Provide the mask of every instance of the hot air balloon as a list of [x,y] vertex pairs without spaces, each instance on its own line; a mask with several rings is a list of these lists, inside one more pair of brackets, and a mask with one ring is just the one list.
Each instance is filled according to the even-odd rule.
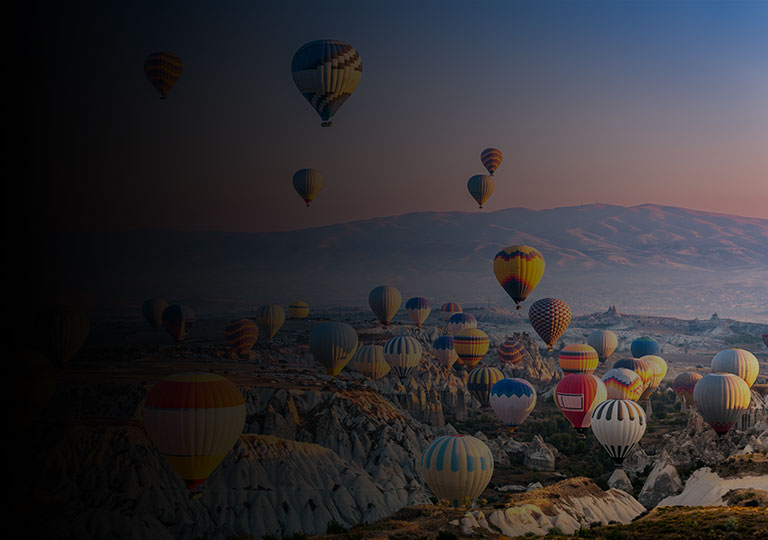
[[427,318],[431,311],[430,303],[425,297],[413,297],[407,301],[405,306],[406,312],[409,317],[416,326],[421,327],[423,323]]
[[195,315],[191,308],[185,305],[177,304],[173,304],[164,310],[162,317],[162,323],[166,330],[177,343],[181,342],[186,338],[195,322]]
[[313,169],[302,169],[293,174],[293,187],[305,202],[308,208],[312,201],[324,186],[324,178],[320,171]]
[[225,328],[225,335],[232,350],[238,354],[246,354],[252,349],[258,338],[259,331],[258,326],[252,319],[243,319],[235,320],[228,322]]
[[521,342],[514,340],[508,340],[501,343],[498,348],[497,355],[500,361],[506,364],[513,366],[519,365],[524,359],[527,352],[524,346]]
[[153,329],[158,329],[162,328],[162,316],[163,312],[169,305],[166,300],[156,297],[146,300],[142,305],[142,314]]
[[451,368],[458,357],[454,348],[453,336],[440,336],[433,342],[433,347],[435,355],[442,365],[447,368]]
[[694,389],[698,381],[702,378],[701,374],[694,372],[684,372],[677,376],[673,382],[673,390],[678,397],[683,400],[686,405],[690,406],[694,404]]
[[453,302],[449,302],[441,305],[441,315],[443,319],[447,322],[450,318],[450,317],[456,313],[460,313],[463,311],[461,306],[457,303]]
[[185,482],[189,490],[193,490],[204,482],[238,441],[245,424],[246,408],[242,394],[230,380],[212,373],[184,373],[169,376],[156,383],[146,396],[143,412],[144,424],[148,435],[160,453]]
[[431,442],[422,453],[420,464],[420,470],[429,488],[436,497],[450,501],[454,506],[458,506],[462,501],[474,499],[480,495],[488,485],[493,474],[493,457],[487,445],[475,437],[455,434],[440,436]]
[[559,353],[558,362],[561,368],[564,373],[587,373],[589,374],[594,372],[599,362],[597,353],[594,348],[586,344],[572,344],[564,347]]
[[639,375],[643,383],[643,393],[653,383],[654,369],[650,362],[647,361],[640,358],[624,358],[615,362],[612,367],[615,368],[624,368],[632,370]]
[[735,348],[730,348],[721,351],[715,355],[712,361],[711,366],[713,372],[721,372],[734,374],[742,378],[750,388],[754,384],[759,372],[759,365],[755,356],[750,352],[743,349]]
[[559,381],[555,388],[554,397],[556,405],[581,436],[590,425],[592,412],[596,406],[607,399],[607,392],[603,381],[594,375],[587,373],[570,373]]
[[493,193],[494,189],[494,181],[492,176],[488,175],[474,175],[469,180],[467,185],[470,195],[476,200],[479,205],[479,208],[483,208],[483,205]]
[[612,368],[605,372],[602,378],[607,390],[607,399],[620,399],[638,401],[643,393],[644,385],[641,377],[635,371],[625,368]]
[[525,420],[535,407],[537,396],[535,389],[528,381],[517,378],[503,378],[491,387],[489,399],[490,405],[496,414],[509,430],[514,432]]
[[466,313],[456,313],[449,318],[447,325],[447,330],[449,334],[454,335],[463,330],[469,328],[477,328],[477,320],[472,314]]
[[649,399],[651,394],[658,388],[667,372],[667,364],[660,356],[654,355],[647,355],[640,358],[640,360],[646,360],[651,366],[651,370],[652,376],[650,382],[641,396],[640,401],[645,401]]
[[534,248],[522,245],[513,245],[505,248],[497,253],[493,261],[493,267],[494,273],[499,283],[516,304],[518,310],[521,309],[520,302],[524,301],[535,288],[543,276],[545,265],[544,259],[540,252]]
[[260,306],[256,312],[255,320],[259,326],[264,332],[270,341],[272,341],[277,332],[278,332],[285,322],[286,316],[284,309],[279,304],[268,304]]
[[659,355],[660,351],[660,344],[655,339],[648,337],[642,337],[634,340],[631,344],[630,348],[631,354],[634,358],[638,358],[649,355]]
[[704,420],[710,424],[720,438],[730,430],[742,414],[749,406],[751,399],[750,389],[746,382],[739,376],[729,373],[712,373],[704,376],[696,383],[693,397],[697,408]]
[[311,329],[309,340],[309,348],[314,358],[324,369],[326,373],[332,377],[338,375],[350,360],[358,348],[358,337],[353,327],[347,323],[337,322],[322,322]]
[[349,44],[340,41],[327,39],[308,42],[300,47],[293,57],[291,70],[294,82],[299,90],[322,119],[321,127],[333,126],[331,119],[343,104],[351,95],[360,81],[362,72],[362,61],[357,51]]
[[571,310],[569,305],[565,302],[556,298],[543,298],[533,303],[529,309],[529,317],[531,325],[547,346],[549,351],[553,351],[553,345],[568,327],[571,319]]
[[86,314],[75,306],[66,304],[57,304],[46,309],[37,314],[35,325],[35,333],[40,337],[41,351],[45,357],[55,364],[60,365],[68,363],[80,349],[85,342],[90,330],[90,322]]
[[474,369],[470,372],[467,384],[467,389],[473,397],[474,397],[481,403],[481,408],[486,409],[489,407],[489,403],[490,391],[495,383],[504,378],[503,372],[494,367],[482,366]]
[[594,348],[597,352],[600,364],[601,363],[605,362],[615,351],[618,345],[618,340],[616,334],[609,330],[595,330],[588,335],[587,343]]
[[393,287],[387,285],[375,287],[369,294],[369,306],[378,319],[386,326],[388,325],[397,312],[402,302],[402,298],[399,290]]
[[383,347],[379,345],[366,345],[359,348],[352,358],[350,362],[351,367],[357,371],[374,380],[377,380],[387,375],[391,369],[390,365],[385,360]]
[[647,424],[645,412],[639,404],[631,400],[609,399],[597,405],[591,415],[591,428],[593,433],[617,465],[621,466],[624,459],[639,441],[645,432]]
[[414,368],[418,365],[422,357],[423,352],[420,344],[415,338],[408,336],[397,336],[391,338],[384,343],[384,357],[387,362],[402,381],[406,379]]
[[485,148],[481,153],[481,161],[483,165],[487,170],[490,175],[493,175],[501,163],[502,161],[502,153],[499,149],[493,148]]
[[181,76],[183,66],[180,58],[175,54],[168,52],[156,52],[148,56],[145,61],[144,68],[145,75],[160,94],[161,99],[166,99],[168,93]]
[[482,359],[489,349],[490,341],[488,335],[480,329],[474,328],[463,329],[453,337],[454,341],[454,348],[459,357],[462,365],[469,369],[473,369]]
[[308,317],[310,310],[309,306],[306,302],[300,301],[294,301],[289,305],[288,310],[288,317],[292,319],[304,319]]

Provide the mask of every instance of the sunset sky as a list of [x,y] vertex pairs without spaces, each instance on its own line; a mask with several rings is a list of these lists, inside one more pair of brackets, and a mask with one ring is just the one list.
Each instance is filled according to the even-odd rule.
[[[418,211],[478,211],[465,186],[470,176],[484,172],[478,154],[491,145],[505,152],[496,177],[496,190],[483,211],[514,207],[545,208],[601,202],[630,206],[650,202],[768,219],[768,2],[373,2],[95,2],[43,8],[25,39],[38,56],[42,96],[36,110],[37,156],[28,163],[50,182],[30,187],[30,212],[50,217],[50,225],[79,228],[168,228],[203,230],[262,231],[292,229]],[[326,129],[293,84],[289,67],[294,53],[305,42],[326,37],[350,42],[363,58],[361,84]],[[145,56],[160,49],[177,53],[185,68],[169,99],[162,102],[142,72]],[[290,183],[293,172],[306,166],[323,171],[327,185],[308,210]]]

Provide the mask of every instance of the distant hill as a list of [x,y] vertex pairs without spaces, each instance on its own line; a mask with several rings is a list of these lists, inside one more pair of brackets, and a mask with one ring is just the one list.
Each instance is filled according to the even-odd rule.
[[88,290],[93,303],[104,299],[119,305],[134,305],[149,296],[161,295],[171,299],[194,299],[214,305],[278,302],[285,304],[300,298],[319,305],[366,305],[368,290],[385,282],[399,288],[405,297],[424,295],[439,303],[450,299],[513,307],[493,276],[491,261],[499,249],[519,242],[539,248],[546,260],[546,274],[532,298],[550,295],[568,300],[577,313],[591,312],[615,303],[635,313],[708,317],[714,310],[725,316],[755,320],[768,319],[768,220],[727,215],[650,204],[631,207],[598,204],[537,211],[519,208],[490,212],[422,212],[287,232],[247,233],[140,231],[59,237],[50,249],[52,260],[65,278],[82,292]]

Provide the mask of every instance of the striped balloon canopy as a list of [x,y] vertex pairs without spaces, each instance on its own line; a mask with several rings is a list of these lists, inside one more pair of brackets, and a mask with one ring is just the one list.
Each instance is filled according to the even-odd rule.
[[457,303],[453,302],[447,302],[442,305],[440,309],[442,317],[444,321],[448,321],[452,315],[456,313],[460,313],[463,311],[461,306]]
[[304,319],[308,317],[310,311],[310,307],[306,302],[302,301],[293,301],[288,307],[287,314],[289,318],[294,319]]
[[479,208],[483,208],[483,204],[490,198],[494,190],[494,181],[492,176],[488,175],[474,175],[469,180],[467,186],[469,192],[472,197],[478,203]]
[[685,372],[680,374],[674,379],[672,387],[675,394],[689,406],[694,405],[694,390],[697,383],[702,377],[701,374],[694,372]]
[[303,44],[293,57],[291,69],[294,82],[300,92],[322,119],[322,127],[328,127],[334,125],[330,120],[351,95],[360,81],[362,72],[362,61],[359,54],[350,44],[335,40],[326,39],[313,41]]
[[142,305],[142,314],[153,329],[158,329],[162,328],[162,314],[169,305],[167,301],[158,297],[147,299]]
[[373,288],[369,294],[369,305],[373,313],[383,325],[387,327],[399,309],[402,301],[402,297],[400,291],[392,286],[383,285]]
[[615,333],[609,330],[595,330],[588,335],[587,343],[595,349],[598,354],[598,358],[601,363],[606,361],[615,351],[618,346],[618,339]]
[[480,329],[474,328],[468,328],[461,331],[454,336],[454,348],[463,366],[469,369],[473,369],[482,359],[489,349],[490,341],[488,335]]
[[573,426],[579,434],[583,434],[590,425],[592,412],[597,405],[606,400],[607,395],[605,386],[602,380],[592,374],[584,373],[570,373],[559,381],[555,388],[554,397],[556,405]]
[[431,307],[427,298],[421,297],[412,297],[406,303],[405,308],[408,316],[417,327],[421,327],[423,323],[427,318],[431,311]]
[[252,319],[245,319],[234,320],[227,323],[225,327],[225,335],[230,346],[233,351],[238,354],[246,354],[252,349],[258,338],[259,333],[258,326]]
[[499,149],[493,148],[485,148],[481,153],[481,161],[483,165],[487,170],[490,175],[493,175],[501,163],[503,158],[502,153]]
[[334,377],[339,374],[352,357],[358,346],[358,336],[353,327],[347,323],[328,321],[319,324],[312,328],[309,339],[309,348],[314,358],[323,368],[328,375]]
[[456,313],[449,318],[447,325],[447,330],[449,334],[454,335],[465,329],[472,328],[477,328],[477,320],[474,315],[467,313]]
[[453,336],[440,336],[433,342],[433,348],[435,355],[440,363],[447,368],[451,368],[457,360],[458,356],[454,348]]
[[720,351],[716,354],[712,361],[711,366],[713,372],[732,373],[742,378],[747,383],[748,387],[752,387],[759,373],[759,365],[756,357],[750,352],[746,350],[738,348],[731,348]]
[[493,261],[493,269],[495,276],[502,287],[515,303],[519,311],[521,309],[520,302],[524,301],[535,288],[543,276],[545,265],[544,258],[538,250],[529,246],[521,245],[513,245],[505,248],[496,254]]
[[476,498],[485,490],[493,475],[494,463],[492,454],[487,445],[473,436],[452,434],[439,437],[431,442],[422,453],[419,469],[428,487],[437,498],[446,500],[455,506]]
[[533,303],[529,309],[529,317],[531,325],[547,346],[549,351],[553,351],[553,346],[570,324],[572,314],[570,306],[565,302],[556,298],[543,298]]
[[645,413],[639,404],[631,400],[609,399],[597,405],[591,415],[591,428],[594,435],[606,450],[612,459],[620,466],[644,434],[647,426],[647,421]]
[[722,437],[731,429],[750,405],[751,395],[749,387],[741,377],[730,373],[711,373],[702,377],[695,385],[693,398],[696,406],[703,419],[714,429],[718,436]]
[[489,399],[491,408],[510,431],[515,431],[525,420],[530,414],[536,405],[537,395],[533,386],[527,380],[516,378],[505,378],[498,381],[491,389]]
[[607,399],[621,399],[638,401],[643,393],[644,385],[641,377],[635,371],[625,368],[611,368],[603,374],[602,379],[606,387],[607,393]]
[[175,54],[170,52],[156,52],[149,55],[146,59],[144,65],[144,74],[160,94],[161,99],[166,99],[168,94],[180,77],[182,72],[183,66],[181,59]]
[[497,353],[499,360],[506,364],[513,366],[519,365],[524,359],[527,352],[524,346],[520,341],[514,340],[508,340],[503,342],[499,345]]
[[652,338],[648,337],[641,337],[636,339],[631,343],[630,348],[631,355],[635,358],[638,358],[649,355],[660,355],[660,346],[659,342]]
[[324,177],[321,172],[315,169],[305,168],[297,171],[293,176],[292,182],[295,190],[305,202],[308,207],[324,186]]
[[193,326],[196,318],[192,309],[185,305],[179,304],[173,304],[164,310],[162,317],[162,322],[165,329],[177,343],[181,342],[187,337]]
[[654,368],[650,362],[641,358],[624,358],[615,362],[612,367],[615,368],[625,368],[633,371],[639,375],[643,384],[643,395],[652,383],[654,375]]
[[558,361],[561,368],[564,373],[593,373],[597,367],[599,361],[597,353],[594,348],[586,344],[571,344],[566,346],[559,352]]
[[227,455],[239,438],[245,425],[246,411],[243,395],[232,382],[216,374],[192,372],[169,376],[156,383],[148,393],[145,400],[143,412],[144,424],[148,435],[160,453],[183,480],[189,490],[193,490],[204,482]]
[[279,304],[269,304],[261,306],[257,309],[255,319],[257,324],[264,332],[270,341],[272,341],[277,332],[282,328],[286,318],[285,310]]
[[423,351],[420,343],[415,338],[408,336],[395,336],[385,342],[383,349],[385,359],[397,376],[403,381],[410,375],[412,371],[419,363],[423,355]]
[[495,383],[504,378],[503,373],[495,367],[481,366],[472,370],[469,375],[467,383],[467,389],[473,397],[480,402],[481,408],[485,409],[490,406],[489,400],[490,396],[490,391]]
[[658,388],[667,372],[667,365],[663,358],[657,355],[647,355],[640,358],[640,360],[646,360],[650,365],[652,374],[650,382],[641,396],[640,401],[645,401],[649,399],[651,394]]
[[350,364],[352,368],[373,380],[381,379],[389,373],[391,369],[390,365],[387,363],[384,354],[383,346],[370,344],[359,348],[352,358]]

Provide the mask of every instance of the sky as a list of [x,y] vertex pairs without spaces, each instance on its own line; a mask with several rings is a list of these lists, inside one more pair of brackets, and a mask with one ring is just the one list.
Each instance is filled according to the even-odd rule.
[[[33,74],[24,83],[32,94],[28,108],[24,214],[50,228],[79,230],[166,228],[185,230],[248,231],[287,230],[420,211],[491,211],[509,207],[548,208],[599,202],[631,206],[650,202],[768,219],[768,2],[522,2],[378,2],[82,2],[34,4],[20,46],[26,48]],[[335,127],[326,128],[295,87],[290,72],[291,59],[302,43],[326,37],[352,43],[363,59],[361,84],[335,117]],[[161,49],[181,56],[184,72],[167,99],[162,101],[142,72],[145,56]],[[479,210],[465,188],[470,176],[484,172],[479,155],[489,145],[503,150],[504,160],[496,174],[496,190],[483,210]],[[325,186],[309,209],[292,188],[292,173],[301,168],[316,168],[325,175]]]

